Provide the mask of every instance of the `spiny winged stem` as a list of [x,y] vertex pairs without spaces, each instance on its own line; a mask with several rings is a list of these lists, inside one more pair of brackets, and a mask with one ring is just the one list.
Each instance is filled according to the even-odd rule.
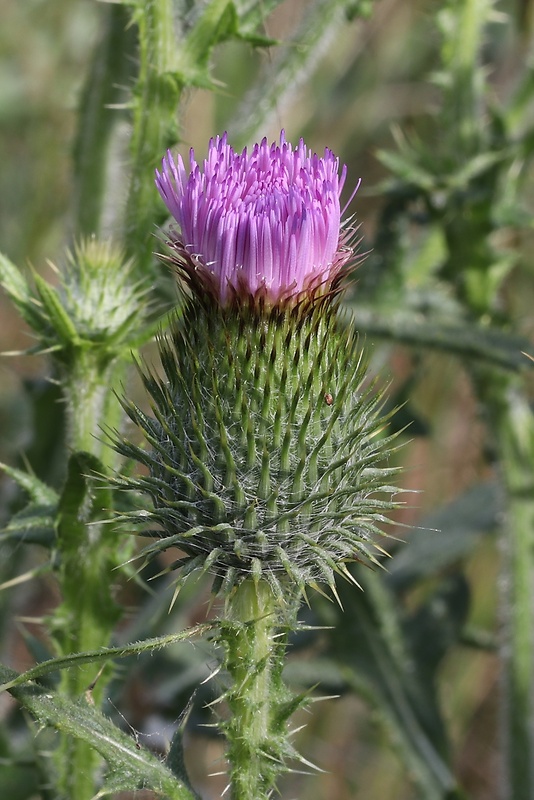
[[65,390],[67,405],[67,434],[69,446],[73,452],[85,452],[94,454],[107,466],[111,466],[117,461],[116,454],[105,444],[101,429],[103,424],[113,424],[120,410],[119,405],[111,390],[112,383],[117,384],[118,368],[122,375],[124,368],[116,362],[104,365],[91,350],[80,351],[65,381]]
[[[117,549],[118,543],[111,526],[103,522],[111,503],[108,493],[93,487],[87,474],[93,465],[88,455],[82,455],[79,451],[100,456],[104,454],[100,431],[102,426],[114,423],[116,401],[110,390],[110,369],[101,371],[88,352],[82,357],[67,382],[66,394],[69,411],[69,442],[75,453],[70,459],[65,490],[61,502],[58,529],[58,549],[61,555],[59,579],[62,602],[54,616],[55,637],[62,654],[94,650],[107,645],[118,618],[118,610],[112,593],[117,579],[114,571],[118,562]],[[85,741],[62,735],[57,754],[58,788],[62,800],[89,800],[94,797],[96,772],[101,760],[99,754]],[[91,663],[61,672],[60,691],[73,699],[79,699],[90,690],[91,700],[98,707],[102,699],[108,670],[101,674]],[[103,463],[95,460],[95,466]]]
[[285,726],[288,714],[289,692],[282,682],[281,675],[285,654],[285,637],[280,628],[280,603],[265,580],[256,581],[251,578],[242,583],[227,604],[227,617],[222,627],[221,638],[225,652],[224,665],[233,683],[224,696],[230,712],[230,718],[221,725],[226,735],[228,743],[227,755],[230,765],[230,780],[233,800],[261,800],[270,796],[277,774],[284,769],[284,759],[288,754]]
[[[69,445],[74,453],[70,460],[58,527],[58,543],[61,555],[60,577],[63,602],[59,610],[59,619],[61,647],[65,653],[92,650],[108,643],[117,615],[112,593],[116,577],[113,572],[117,564],[117,541],[112,526],[103,522],[108,518],[111,502],[108,491],[96,487],[90,476],[91,467],[111,469],[117,461],[116,453],[103,443],[102,427],[115,426],[120,407],[111,390],[112,378],[123,372],[123,365],[115,361],[104,369],[89,350],[79,359],[67,379],[65,389],[69,420],[68,437]],[[89,664],[62,673],[63,686],[71,696],[78,696],[89,687],[95,676],[94,667]],[[100,682],[94,689],[94,698],[97,703],[104,687]]]
[[177,113],[182,87],[176,75],[178,45],[176,34],[176,21],[172,0],[150,0],[146,2],[135,1],[133,5],[133,17],[139,27],[139,50],[140,70],[133,97],[133,128],[131,148],[131,173],[124,241],[128,254],[135,258],[140,273],[146,270],[151,261],[154,248],[154,226],[160,215],[153,186],[153,170],[161,152],[178,140]]
[[81,96],[77,137],[74,144],[74,187],[73,210],[74,227],[78,235],[90,236],[99,234],[102,227],[112,231],[116,226],[118,209],[122,207],[116,197],[106,197],[108,175],[112,162],[114,132],[124,113],[116,107],[123,99],[124,87],[130,83],[130,72],[133,66],[135,38],[133,29],[128,24],[128,11],[124,5],[113,3],[102,6],[102,28],[100,41],[97,45]]
[[443,58],[451,80],[446,97],[445,111],[451,122],[456,124],[448,134],[455,145],[455,152],[458,157],[467,159],[468,155],[478,152],[480,147],[480,110],[483,94],[483,75],[479,63],[485,27],[491,14],[493,3],[489,0],[466,0],[454,3],[442,13],[446,31]]
[[[113,503],[109,487],[103,488],[102,477],[117,466],[117,454],[104,444],[103,429],[120,427],[120,406],[112,391],[120,381],[124,357],[143,317],[143,289],[131,279],[132,264],[125,261],[122,251],[109,243],[90,238],[76,246],[65,263],[58,292],[54,292],[41,281],[38,285],[41,301],[48,314],[47,341],[58,342],[53,350],[67,408],[67,444],[69,456],[64,485],[59,499],[57,529],[58,581],[62,600],[54,614],[51,627],[60,655],[89,651],[107,645],[118,616],[118,609],[114,601],[114,586],[117,581],[116,567],[125,559],[125,549],[110,518]],[[86,742],[63,735],[57,755],[58,796],[72,800],[88,800],[95,795],[94,779],[99,758]],[[108,670],[102,674],[89,664],[62,672],[60,691],[76,701],[90,688],[93,703],[98,706],[104,691]]]

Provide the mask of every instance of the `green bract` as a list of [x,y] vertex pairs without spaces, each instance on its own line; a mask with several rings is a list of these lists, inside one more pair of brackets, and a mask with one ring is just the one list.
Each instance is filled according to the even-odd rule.
[[387,465],[393,437],[382,435],[381,401],[366,377],[366,366],[356,334],[339,313],[336,299],[313,299],[292,308],[259,308],[253,301],[224,309],[208,295],[191,297],[167,334],[160,337],[159,348],[164,378],[142,369],[142,378],[152,402],[153,416],[146,416],[132,401],[122,400],[126,412],[141,429],[149,446],[147,450],[123,439],[115,443],[119,452],[144,464],[149,474],[118,481],[124,487],[150,494],[152,509],[128,515],[150,527],[154,542],[144,551],[149,557],[175,546],[186,554],[173,565],[185,574],[197,569],[214,573],[214,591],[226,594],[248,576],[267,580],[277,596],[282,597],[292,585],[296,591],[323,581],[333,589],[335,572],[348,575],[345,563],[356,560],[373,561],[385,512],[392,507],[396,489],[388,484],[396,469]]

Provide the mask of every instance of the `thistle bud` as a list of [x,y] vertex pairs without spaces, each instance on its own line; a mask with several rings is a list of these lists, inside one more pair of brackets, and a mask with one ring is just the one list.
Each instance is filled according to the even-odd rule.
[[174,564],[185,575],[196,569],[214,574],[214,591],[228,595],[247,578],[267,582],[280,601],[320,582],[334,588],[335,573],[350,576],[345,565],[354,560],[374,561],[378,538],[395,490],[389,483],[394,470],[386,465],[392,438],[382,435],[381,400],[369,384],[357,334],[339,310],[339,289],[353,255],[347,230],[340,225],[340,195],[346,171],[328,149],[322,158],[308,151],[302,141],[295,149],[281,135],[279,145],[257,144],[250,153],[235,154],[224,136],[211,141],[207,158],[200,169],[191,152],[189,174],[181,159],[167,155],[156,177],[157,187],[180,228],[170,236],[171,260],[189,287],[181,313],[159,341],[163,378],[142,367],[142,380],[151,399],[153,414],[148,416],[126,398],[122,404],[145,436],[147,450],[123,439],[115,445],[124,456],[135,458],[147,468],[143,476],[123,479],[122,486],[149,494],[152,506],[138,515],[154,539],[145,552],[150,557],[170,548],[179,548],[185,555]]
[[122,341],[135,327],[141,317],[142,299],[145,293],[140,285],[133,281],[133,264],[125,259],[122,250],[110,242],[89,238],[76,245],[69,255],[62,277],[62,284],[60,290],[61,299],[66,312],[72,321],[80,338],[90,341]]

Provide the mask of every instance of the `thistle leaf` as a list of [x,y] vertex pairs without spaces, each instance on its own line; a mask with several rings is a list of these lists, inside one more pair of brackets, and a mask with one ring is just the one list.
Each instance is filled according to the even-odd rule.
[[99,752],[109,765],[110,773],[109,787],[104,777],[104,785],[98,796],[102,797],[118,789],[134,791],[144,787],[169,800],[194,800],[195,796],[156,756],[138,745],[134,740],[121,731],[108,719],[84,699],[76,702],[36,685],[14,687],[13,682],[17,680],[17,673],[0,665],[0,679],[3,683],[12,685],[10,692],[38,723],[48,726],[85,742]]

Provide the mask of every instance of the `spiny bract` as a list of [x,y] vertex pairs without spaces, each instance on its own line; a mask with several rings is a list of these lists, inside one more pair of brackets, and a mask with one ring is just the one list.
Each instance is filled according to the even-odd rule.
[[173,565],[184,575],[196,569],[214,574],[214,591],[226,594],[247,577],[266,579],[281,598],[291,584],[296,590],[325,581],[333,589],[335,572],[347,575],[346,563],[355,560],[372,561],[385,512],[394,506],[392,497],[398,490],[388,484],[396,469],[386,464],[393,437],[382,435],[381,399],[366,379],[366,366],[353,327],[340,317],[336,301],[328,297],[294,307],[258,309],[256,302],[226,309],[207,295],[203,301],[194,296],[187,300],[181,317],[176,318],[169,333],[159,337],[159,347],[165,378],[142,369],[143,381],[152,402],[153,418],[127,399],[122,402],[129,416],[141,429],[149,446],[148,450],[121,439],[115,445],[120,452],[146,465],[149,474],[118,481],[124,487],[150,494],[152,509],[128,515],[151,527],[154,542],[144,551],[150,557],[175,546],[186,554]]

